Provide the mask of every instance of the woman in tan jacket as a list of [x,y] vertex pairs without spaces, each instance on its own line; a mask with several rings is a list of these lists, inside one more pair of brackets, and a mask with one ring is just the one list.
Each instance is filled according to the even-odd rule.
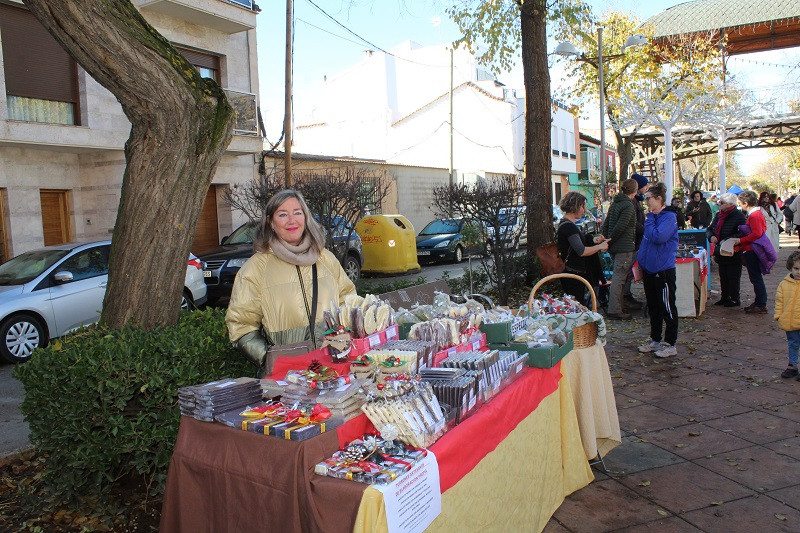
[[782,372],[781,377],[785,378],[798,377],[798,351],[800,347],[800,251],[795,251],[788,257],[786,266],[790,272],[779,285],[777,290],[774,317],[780,328],[786,331],[788,346],[788,367]]
[[243,266],[236,276],[226,316],[230,339],[239,350],[262,369],[262,375],[271,373],[275,356],[269,353],[271,348],[310,340],[306,351],[318,347],[322,332],[325,328],[323,314],[333,302],[340,306],[347,294],[355,293],[355,286],[345,273],[335,256],[324,248],[324,230],[313,218],[301,193],[293,190],[285,190],[275,194],[267,203],[264,215],[254,242],[255,253]]

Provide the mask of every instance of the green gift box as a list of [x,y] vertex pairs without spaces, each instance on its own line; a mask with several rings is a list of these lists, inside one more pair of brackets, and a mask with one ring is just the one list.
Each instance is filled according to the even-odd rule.
[[573,350],[574,346],[572,331],[570,333],[567,342],[562,346],[534,348],[530,348],[524,343],[490,343],[488,348],[502,350],[512,350],[518,353],[528,355],[528,366],[540,368],[552,368],[571,351]]

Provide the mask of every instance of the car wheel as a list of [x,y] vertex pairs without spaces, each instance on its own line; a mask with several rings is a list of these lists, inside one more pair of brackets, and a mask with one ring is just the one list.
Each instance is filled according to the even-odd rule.
[[48,339],[41,321],[32,315],[20,314],[7,319],[0,327],[0,356],[8,363],[20,363],[28,360],[36,348],[47,346]]
[[358,281],[360,277],[361,269],[358,259],[351,255],[348,255],[345,259],[344,263],[343,268],[348,278],[354,283]]
[[188,289],[184,289],[181,302],[181,310],[192,311],[196,309],[190,292]]
[[458,263],[462,262],[463,258],[463,248],[459,245],[457,245],[455,249],[454,258],[454,262]]

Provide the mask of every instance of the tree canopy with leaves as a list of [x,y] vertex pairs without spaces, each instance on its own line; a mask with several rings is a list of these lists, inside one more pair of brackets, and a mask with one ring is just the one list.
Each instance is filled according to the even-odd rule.
[[233,111],[222,89],[212,80],[205,78],[162,36],[147,22],[129,0],[24,0],[25,5],[71,56],[96,80],[116,97],[131,123],[131,134],[125,146],[126,167],[123,178],[120,203],[113,233],[108,282],[101,319],[107,326],[118,327],[131,323],[147,327],[176,323],[186,264],[193,235],[210,182],[232,136]]
[[[652,28],[642,25],[636,17],[624,12],[606,11],[598,19],[590,10],[576,11],[577,26],[573,20],[560,20],[555,26],[556,40],[572,42],[578,49],[583,49],[588,61],[563,60],[568,63],[567,78],[569,82],[557,95],[562,100],[571,104],[575,109],[599,98],[597,59],[597,27],[602,26],[604,30],[603,49],[604,63],[604,93],[606,101],[606,114],[615,135],[620,162],[619,175],[620,182],[628,178],[628,167],[632,159],[634,136],[643,124],[628,123],[624,129],[620,124],[623,111],[618,104],[626,95],[630,97],[641,87],[646,86],[654,91],[651,99],[670,100],[680,97],[672,91],[679,87],[699,95],[722,75],[719,42],[712,34],[697,34],[689,36],[674,36],[666,40],[654,41]],[[648,38],[648,44],[622,50],[627,38],[638,32]]]

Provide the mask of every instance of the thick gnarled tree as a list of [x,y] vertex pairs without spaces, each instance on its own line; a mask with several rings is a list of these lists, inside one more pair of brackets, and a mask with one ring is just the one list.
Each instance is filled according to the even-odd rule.
[[130,136],[125,146],[126,168],[124,174],[119,208],[113,234],[108,284],[101,321],[111,327],[120,327],[129,323],[150,327],[176,322],[190,244],[209,184],[231,138],[233,112],[222,90],[214,81],[203,78],[141,15],[129,0],[24,0],[25,4],[42,24],[83,68],[118,99],[132,126]]

